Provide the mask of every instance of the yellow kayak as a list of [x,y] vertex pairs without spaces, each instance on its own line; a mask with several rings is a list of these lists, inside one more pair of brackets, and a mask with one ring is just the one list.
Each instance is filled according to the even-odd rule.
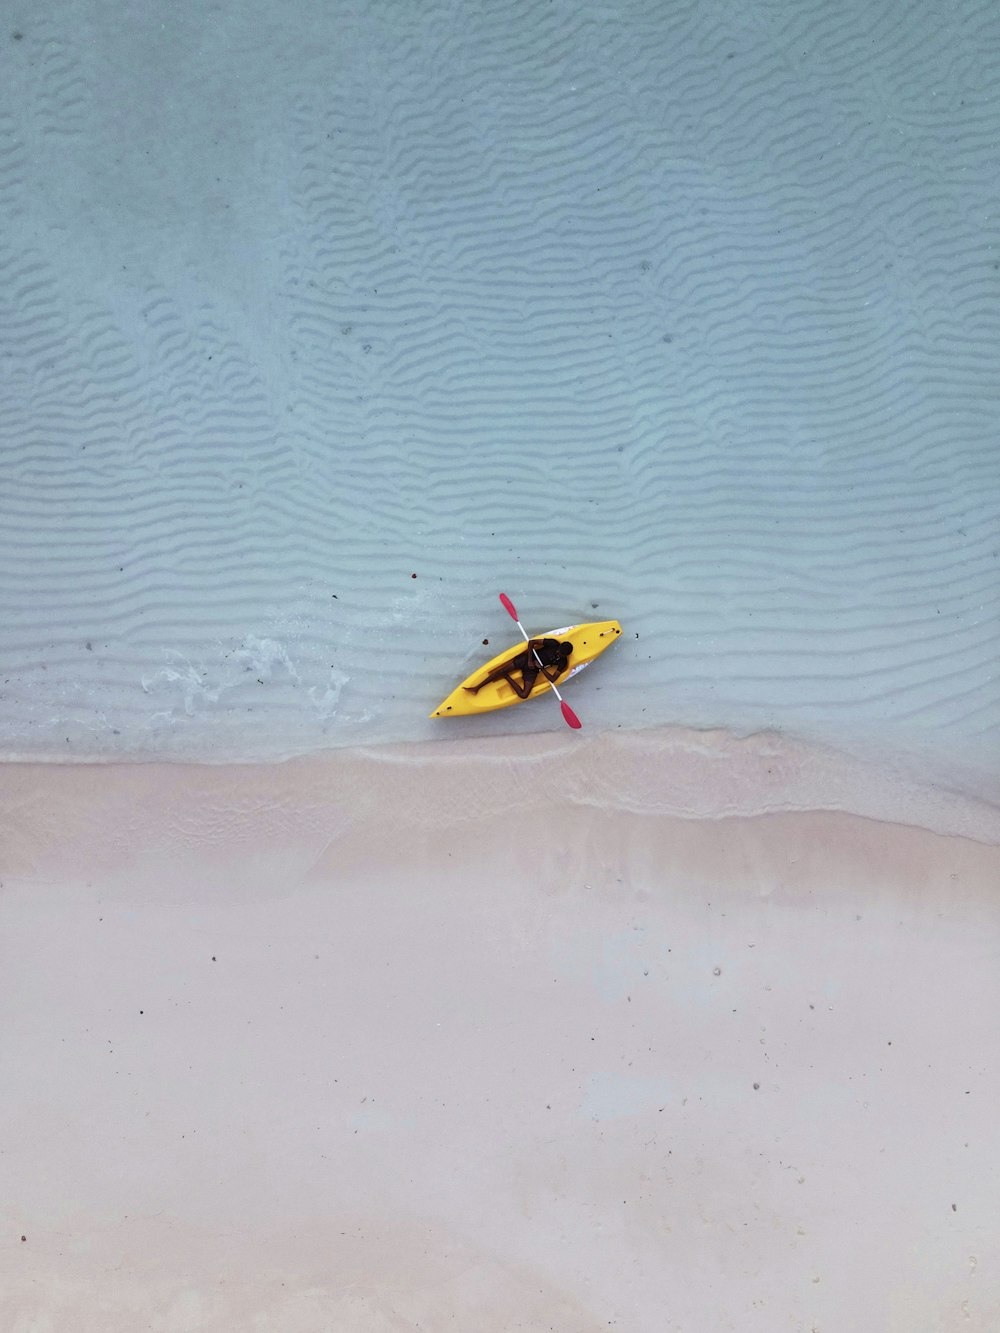
[[[524,702],[505,679],[486,684],[478,693],[468,693],[466,687],[474,687],[495,669],[524,651],[526,646],[523,641],[499,654],[473,671],[431,714],[431,718],[475,715]],[[618,620],[609,620],[559,628],[534,637],[555,639],[571,642],[573,646],[569,670],[555,680],[558,687],[587,666],[620,636],[622,631]],[[552,690],[549,682],[540,671],[538,678],[527,698],[531,699]]]

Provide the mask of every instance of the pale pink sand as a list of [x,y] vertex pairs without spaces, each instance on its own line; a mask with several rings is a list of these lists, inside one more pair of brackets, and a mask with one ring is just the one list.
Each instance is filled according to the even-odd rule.
[[[853,772],[779,742],[662,736],[511,740],[484,752],[458,742],[257,768],[8,766],[0,771],[0,1328],[17,1331],[260,1330],[302,1331],[715,1330],[991,1330],[1000,1326],[1000,1040],[1000,860],[992,808]],[[915,812],[980,840],[834,811],[688,818],[677,807],[748,811],[794,800],[796,793]]]

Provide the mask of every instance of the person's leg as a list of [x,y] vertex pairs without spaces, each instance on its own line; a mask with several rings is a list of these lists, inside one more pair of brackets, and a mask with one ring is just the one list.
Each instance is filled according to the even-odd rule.
[[509,672],[505,674],[505,678],[519,698],[523,700],[528,698],[537,679],[538,671],[526,666],[523,670],[523,679],[521,683]]
[[496,668],[475,686],[464,686],[467,692],[477,693],[486,685],[502,679],[508,679],[511,671],[520,667],[520,656]]

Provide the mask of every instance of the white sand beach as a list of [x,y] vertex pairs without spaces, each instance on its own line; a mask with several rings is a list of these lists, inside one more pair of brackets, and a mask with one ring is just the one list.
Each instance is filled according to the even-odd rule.
[[[684,818],[649,800],[656,778],[694,781],[703,758],[656,734],[572,746],[514,737],[491,757],[476,743],[407,747],[269,766],[8,766],[0,770],[2,991],[0,1303],[8,1329],[199,1330],[566,1329],[994,1329],[1000,1316],[997,1117],[1000,998],[997,811],[955,807],[938,818],[977,833],[940,832],[836,810]],[[760,805],[757,761],[780,766],[794,791],[797,764],[774,745],[719,767],[732,811]],[[611,774],[620,799],[589,801]]]
[[[0,1333],[598,1333],[997,1333],[1000,1316],[1000,478],[997,445],[997,47],[993,6],[661,5],[395,3],[380,0],[107,6],[55,0],[7,10],[0,48]],[[427,716],[471,669],[517,639],[501,590],[532,632],[614,616],[625,632],[567,691],[585,726],[570,734],[551,699],[458,723]]]

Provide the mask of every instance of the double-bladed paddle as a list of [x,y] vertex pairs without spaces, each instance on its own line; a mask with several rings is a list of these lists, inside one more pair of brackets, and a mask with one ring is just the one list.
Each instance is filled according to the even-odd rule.
[[[555,684],[550,680],[549,682],[553,691],[560,702],[563,717],[569,727],[580,730],[582,724],[575,713],[563,698]],[[514,605],[506,594],[500,593],[499,598],[505,609],[518,626],[526,642],[530,643],[530,638],[519,619]],[[533,654],[543,675],[548,680],[545,670],[536,650],[532,649]]]

